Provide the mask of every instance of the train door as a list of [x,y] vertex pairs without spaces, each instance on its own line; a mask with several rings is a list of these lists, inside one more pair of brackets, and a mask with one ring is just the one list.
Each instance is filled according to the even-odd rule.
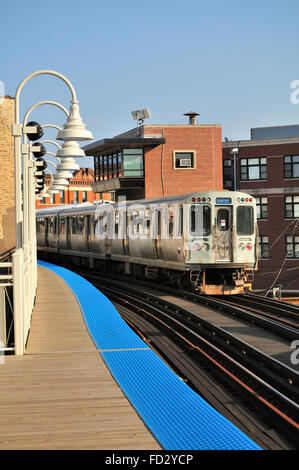
[[215,243],[216,261],[224,262],[228,262],[232,261],[232,206],[227,206],[225,207],[221,206],[216,208],[216,218],[215,239]]

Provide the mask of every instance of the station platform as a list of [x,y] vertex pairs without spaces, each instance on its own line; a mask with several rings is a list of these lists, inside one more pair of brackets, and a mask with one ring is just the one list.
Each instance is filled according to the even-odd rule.
[[38,269],[38,292],[25,356],[8,356],[0,367],[0,449],[69,449],[136,450],[255,450],[261,449],[254,441],[221,415],[179,378],[129,327],[112,304],[101,292],[80,276],[62,267],[40,261]]
[[37,295],[26,352],[25,356],[5,356],[5,363],[0,365],[0,449],[94,449],[137,450],[142,449],[157,450],[162,448],[140,418],[111,375],[89,334],[86,328],[78,301],[71,290],[61,277],[44,267],[38,266],[38,286]]

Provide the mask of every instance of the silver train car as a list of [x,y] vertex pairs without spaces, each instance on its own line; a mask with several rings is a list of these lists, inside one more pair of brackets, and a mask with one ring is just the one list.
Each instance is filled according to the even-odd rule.
[[191,287],[202,293],[210,295],[239,294],[250,288],[254,272],[257,268],[257,229],[255,200],[249,195],[241,192],[221,191],[207,191],[154,199],[113,203],[88,203],[47,208],[36,211],[37,245],[39,258],[66,263],[70,262],[82,265],[92,269],[153,279],[180,287]]

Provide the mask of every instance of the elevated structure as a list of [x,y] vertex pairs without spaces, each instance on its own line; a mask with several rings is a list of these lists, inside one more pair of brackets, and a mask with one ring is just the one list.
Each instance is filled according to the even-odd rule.
[[95,192],[115,191],[115,201],[120,196],[125,196],[128,200],[159,197],[189,192],[207,190],[222,190],[222,164],[221,125],[197,124],[193,122],[196,116],[192,115],[192,124],[172,125],[152,125],[146,124],[111,138],[98,141],[84,147],[86,155],[94,157],[95,167],[95,180],[93,186]]

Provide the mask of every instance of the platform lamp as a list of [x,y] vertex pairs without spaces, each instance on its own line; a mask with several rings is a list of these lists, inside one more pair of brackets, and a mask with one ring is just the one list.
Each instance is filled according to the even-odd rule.
[[[33,162],[29,162],[27,148],[22,146],[22,139],[31,133],[36,132],[38,126],[23,126],[20,122],[20,93],[25,84],[32,78],[39,75],[50,75],[55,76],[64,82],[68,87],[72,96],[70,111],[69,116],[63,130],[59,131],[60,135],[56,138],[66,141],[84,141],[93,139],[91,132],[87,130],[79,113],[79,109],[78,102],[74,88],[70,81],[60,73],[50,70],[39,70],[28,75],[23,79],[17,88],[15,96],[15,121],[12,127],[12,134],[14,138],[15,185],[15,208],[16,248],[13,258],[13,285],[14,307],[14,323],[15,355],[23,354],[27,337],[30,327],[31,315],[33,308],[37,282],[36,278],[30,280],[30,266],[36,263],[36,258],[28,250],[29,256],[24,257],[23,226],[24,216],[35,220],[34,213],[35,208],[33,204],[34,198],[34,182],[32,173],[27,181],[29,167],[33,170]],[[22,203],[22,155],[23,161],[24,180],[26,180],[26,187],[23,180],[23,187],[31,200],[31,204],[27,214],[23,214]]]

